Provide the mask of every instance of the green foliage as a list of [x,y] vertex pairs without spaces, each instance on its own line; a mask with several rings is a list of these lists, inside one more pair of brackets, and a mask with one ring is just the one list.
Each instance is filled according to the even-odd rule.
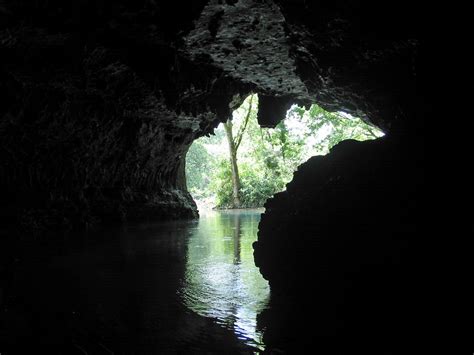
[[205,144],[205,139],[197,139],[191,146],[188,151],[186,158],[186,176],[188,189],[195,199],[200,199],[208,197],[212,194],[212,190],[208,189],[211,182],[212,175],[207,172],[216,170],[216,163],[212,156],[208,151]]
[[361,119],[342,112],[330,112],[326,111],[319,106],[314,104],[308,110],[294,105],[287,113],[287,117],[294,117],[308,127],[309,132],[305,134],[306,138],[314,137],[318,137],[311,148],[310,151],[312,155],[326,155],[332,147],[342,141],[350,139],[362,141],[379,138],[384,134],[374,126],[365,122]]
[[250,164],[242,164],[243,170],[241,175],[242,181],[241,198],[243,207],[256,207],[263,206],[266,200],[278,192],[284,190],[284,182],[278,175],[277,177],[278,171],[277,169],[272,170],[267,168],[255,169]]
[[[257,122],[257,105],[253,105],[249,120],[246,125],[238,152],[238,164],[241,183],[240,198],[242,207],[261,207],[267,199],[285,188],[297,167],[312,156],[327,154],[331,148],[342,140],[353,139],[361,141],[380,137],[384,134],[375,127],[345,113],[328,112],[316,105],[312,105],[309,110],[294,105],[288,112],[286,119],[281,121],[274,129],[262,129]],[[224,131],[222,125],[215,130],[215,136],[202,138],[194,142],[188,153],[186,166],[187,170],[188,188],[196,200],[213,198],[213,205],[219,208],[228,208],[232,206],[232,180],[228,149]],[[234,111],[233,121],[234,127],[241,127],[249,107],[249,97],[238,110]]]
[[[284,186],[284,182],[278,174],[278,169],[270,169],[266,168],[261,164],[252,165],[247,162],[243,162],[239,164],[241,183],[241,208],[261,207],[267,199],[276,193],[283,190]],[[233,202],[230,163],[226,160],[221,160],[220,164],[214,179],[210,186],[210,190],[216,192],[216,206],[219,208],[230,208]]]
[[218,207],[222,208],[226,208],[232,206],[233,198],[232,191],[232,180],[230,163],[226,160],[222,159],[218,162],[218,168],[214,175],[214,178],[210,186],[210,190],[215,192],[216,196],[216,203]]

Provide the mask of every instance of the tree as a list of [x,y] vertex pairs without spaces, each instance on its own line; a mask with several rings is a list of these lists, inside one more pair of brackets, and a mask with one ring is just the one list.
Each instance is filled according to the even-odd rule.
[[362,141],[379,138],[385,134],[376,127],[366,122],[359,118],[343,112],[329,112],[317,105],[313,104],[309,110],[297,106],[293,106],[288,113],[287,117],[297,117],[308,129],[305,135],[305,139],[307,140],[313,137],[315,141],[309,148],[307,153],[309,156],[316,155],[326,155],[332,147],[342,141],[350,139]]
[[186,180],[189,191],[196,197],[200,199],[206,197],[207,188],[209,184],[210,180],[209,176],[207,172],[214,169],[212,157],[209,153],[202,139],[198,139],[192,144],[187,153],[186,158]]
[[358,118],[342,112],[328,112],[317,105],[312,105],[309,110],[295,105],[289,110],[286,117],[272,129],[262,129],[257,122],[258,95],[250,95],[233,114],[233,118],[218,127],[210,137],[202,137],[193,144],[188,153],[186,166],[188,179],[188,187],[195,198],[200,201],[218,208],[234,208],[261,207],[269,197],[284,189],[286,184],[292,179],[294,171],[311,156],[327,154],[334,145],[345,139],[366,140],[380,137],[384,134],[375,127]]
[[226,134],[228,144],[229,154],[229,158],[231,166],[232,181],[233,193],[233,208],[237,208],[241,207],[240,193],[241,185],[239,171],[238,166],[237,153],[241,143],[249,121],[252,112],[254,95],[250,95],[248,105],[247,111],[245,115],[244,119],[234,138],[233,129],[233,125],[230,119],[224,123],[224,127]]

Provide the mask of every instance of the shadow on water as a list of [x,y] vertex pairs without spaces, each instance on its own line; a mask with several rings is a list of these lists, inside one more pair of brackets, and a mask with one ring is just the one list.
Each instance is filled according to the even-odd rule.
[[120,228],[108,228],[81,236],[81,242],[73,246],[46,245],[31,247],[17,261],[8,285],[2,292],[4,296],[0,324],[0,353],[12,354],[46,350],[50,353],[87,354],[136,354],[172,352],[200,352],[251,353],[262,347],[261,334],[256,328],[256,315],[264,308],[268,294],[268,286],[254,265],[251,244],[255,240],[261,211],[242,211],[238,212],[217,212],[204,216],[198,221],[184,221],[128,225]]

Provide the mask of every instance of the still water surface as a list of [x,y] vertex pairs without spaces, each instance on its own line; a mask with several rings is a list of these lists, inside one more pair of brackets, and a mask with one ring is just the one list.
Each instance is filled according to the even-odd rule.
[[256,325],[256,317],[266,305],[269,297],[269,287],[254,264],[252,244],[256,239],[261,210],[234,210],[202,213],[200,220],[131,224],[122,227],[108,228],[81,236],[71,237],[71,241],[80,244],[55,251],[46,248],[27,258],[29,264],[19,268],[15,277],[14,292],[21,296],[9,312],[9,337],[16,344],[27,344],[22,338],[28,339],[29,344],[41,344],[53,350],[60,344],[66,344],[63,352],[70,353],[71,347],[82,352],[101,354],[107,348],[117,353],[134,354],[189,352],[247,353],[263,349],[262,336]]
[[198,225],[192,230],[188,245],[188,251],[185,275],[180,294],[185,305],[200,315],[217,319],[219,324],[233,330],[238,337],[250,345],[262,347],[262,335],[256,328],[256,316],[267,304],[269,293],[268,283],[263,278],[254,264],[252,243],[256,240],[261,210],[231,210],[219,212],[209,211],[203,213]]

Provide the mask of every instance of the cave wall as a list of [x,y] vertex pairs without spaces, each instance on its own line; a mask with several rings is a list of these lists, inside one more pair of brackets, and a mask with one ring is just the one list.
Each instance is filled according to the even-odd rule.
[[[50,2],[40,3],[33,1],[8,1],[1,4],[2,19],[0,33],[1,40],[0,93],[4,99],[0,111],[0,183],[2,196],[0,210],[3,222],[25,225],[29,229],[46,229],[86,225],[98,220],[119,220],[141,218],[164,218],[197,217],[197,208],[185,187],[183,163],[187,149],[195,138],[210,131],[231,112],[227,103],[244,88],[223,77],[222,72],[196,60],[194,64],[178,51],[179,33],[186,31],[203,6],[197,2],[186,6],[187,11],[162,3],[143,1],[134,3],[105,1]],[[169,22],[168,15],[176,19]]]
[[420,88],[420,80],[417,36],[420,24],[417,9],[409,10],[404,3],[363,4],[334,1],[329,4],[300,1],[280,1],[280,7],[285,16],[289,33],[296,46],[292,48],[298,73],[316,102],[330,110],[343,110],[370,120],[385,131],[386,136],[378,140],[365,142],[345,141],[336,146],[325,157],[314,157],[299,167],[286,190],[267,201],[254,248],[255,261],[263,276],[269,281],[272,292],[270,306],[259,315],[258,325],[265,330],[264,339],[267,349],[292,352],[311,350],[323,354],[359,353],[372,354],[387,353],[391,354],[420,353],[426,348],[419,327],[427,320],[426,297],[423,288],[421,245],[428,242],[422,235],[430,228],[425,212],[429,210],[426,200],[428,194],[424,186],[424,130],[426,98]]
[[[412,11],[401,27],[383,18],[373,18],[366,5],[349,5],[339,1],[326,5],[304,1],[219,0],[184,2],[146,1],[75,1],[64,3],[59,1],[3,0],[0,4],[0,94],[5,99],[0,109],[0,187],[3,197],[0,208],[3,220],[36,225],[83,224],[96,219],[122,219],[148,216],[175,217],[196,216],[196,208],[185,188],[179,170],[188,147],[195,138],[210,133],[219,122],[225,120],[249,92],[257,92],[261,97],[258,118],[262,126],[275,126],[292,103],[309,104],[315,101],[328,109],[342,109],[371,121],[388,130],[404,129],[411,116],[406,114],[413,98],[417,44],[411,24]],[[391,10],[404,11],[403,3]]]
[[265,204],[266,209],[259,226],[258,241],[254,243],[255,261],[263,276],[269,281],[272,292],[271,306],[260,315],[259,321],[261,328],[266,328],[265,341],[269,347],[285,349],[305,349],[310,346],[319,351],[328,354],[362,350],[366,353],[406,353],[407,346],[422,352],[419,328],[423,323],[425,301],[420,273],[423,258],[419,251],[429,224],[422,211],[426,211],[423,164],[423,157],[418,145],[388,136],[377,140],[364,142],[346,141],[334,147],[327,156],[314,157],[299,167],[286,191],[277,194]]

